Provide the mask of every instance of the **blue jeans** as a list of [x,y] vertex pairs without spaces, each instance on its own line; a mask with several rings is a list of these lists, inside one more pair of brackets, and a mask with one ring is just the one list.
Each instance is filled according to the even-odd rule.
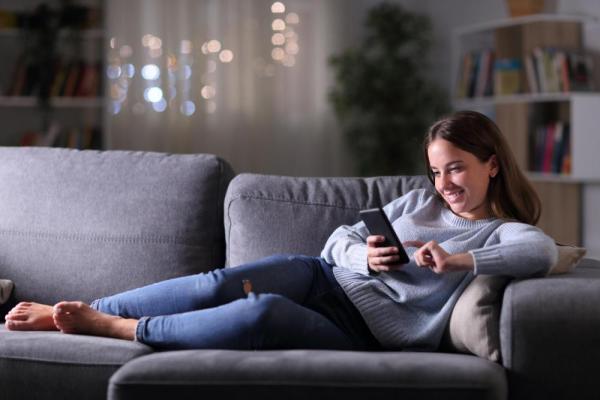
[[[135,338],[141,342],[160,349],[283,349],[300,348],[323,349],[375,349],[377,345],[357,310],[347,298],[332,274],[332,267],[321,258],[302,256],[286,256],[278,255],[233,268],[220,269],[205,273],[172,279],[94,301],[91,306],[98,311],[127,318],[139,319]],[[250,280],[253,292],[245,294],[244,280]]]

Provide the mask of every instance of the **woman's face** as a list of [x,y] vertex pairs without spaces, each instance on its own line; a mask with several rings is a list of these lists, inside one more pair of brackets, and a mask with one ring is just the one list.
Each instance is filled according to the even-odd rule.
[[497,159],[495,155],[485,162],[481,162],[475,155],[460,149],[445,139],[438,138],[431,142],[427,150],[431,170],[435,179],[435,187],[454,213],[466,219],[479,219],[491,217],[490,205],[487,195],[490,179],[498,173]]

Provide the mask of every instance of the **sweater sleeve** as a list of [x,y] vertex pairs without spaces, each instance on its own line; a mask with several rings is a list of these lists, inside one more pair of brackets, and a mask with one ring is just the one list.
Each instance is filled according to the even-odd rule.
[[516,277],[527,277],[537,275],[545,275],[557,259],[558,253],[554,241],[538,228],[524,223],[510,222],[501,225],[496,232],[498,240],[497,244],[469,251],[474,259],[474,275],[504,275]]
[[[344,225],[337,228],[331,235],[327,241],[320,255],[330,264],[346,268],[364,275],[369,275],[367,259],[367,251],[366,238],[370,235],[364,223],[361,221],[352,226]],[[425,189],[416,189],[398,198],[387,204],[384,208],[386,214],[392,223],[404,214],[418,208],[426,194]]]

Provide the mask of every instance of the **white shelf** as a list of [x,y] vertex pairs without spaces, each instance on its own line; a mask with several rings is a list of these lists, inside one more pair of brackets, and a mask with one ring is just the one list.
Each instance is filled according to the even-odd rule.
[[486,31],[515,26],[538,22],[579,22],[583,24],[592,24],[600,22],[597,18],[589,16],[581,15],[546,14],[535,14],[526,16],[512,18],[508,18],[499,20],[480,23],[458,28],[455,29],[455,34],[460,35],[477,34]]
[[[101,108],[104,104],[104,99],[99,97],[54,97],[50,99],[50,106],[57,108]],[[37,97],[27,96],[0,96],[0,107],[32,108],[39,106],[39,101]]]
[[475,98],[456,99],[452,102],[455,109],[466,109],[492,106],[497,104],[514,103],[526,103],[549,102],[571,101],[575,97],[596,97],[600,98],[600,94],[597,92],[571,92],[567,93],[547,93],[521,94],[501,96],[475,97]]
[[[103,30],[99,29],[60,29],[58,36],[60,38],[70,37],[68,36],[76,37],[84,39],[99,39],[104,38],[105,34]],[[6,29],[0,29],[0,38],[13,39],[25,35],[27,31],[23,29],[17,28],[10,28]]]
[[570,175],[561,174],[545,173],[527,171],[526,173],[527,177],[533,181],[540,182],[570,183],[574,184],[583,183],[588,183],[593,184],[600,183],[600,179],[584,178],[576,178]]

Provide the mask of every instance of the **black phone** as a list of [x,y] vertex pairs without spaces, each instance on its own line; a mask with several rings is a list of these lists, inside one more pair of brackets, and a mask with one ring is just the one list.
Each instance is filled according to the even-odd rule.
[[379,235],[383,236],[387,239],[383,244],[384,247],[397,247],[399,251],[398,255],[400,258],[399,263],[404,264],[409,263],[409,258],[405,250],[397,236],[390,222],[382,208],[377,208],[362,210],[359,213],[361,218],[364,222],[368,230],[371,235]]

